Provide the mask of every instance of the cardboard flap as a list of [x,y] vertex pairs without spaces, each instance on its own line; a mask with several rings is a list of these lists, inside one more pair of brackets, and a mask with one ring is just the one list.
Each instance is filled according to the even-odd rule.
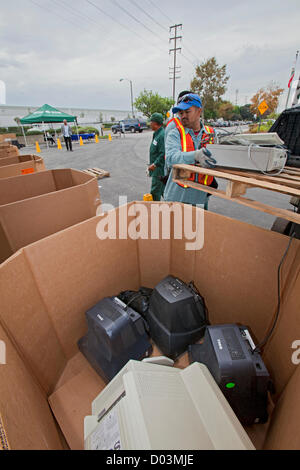
[[[198,288],[206,300],[211,323],[240,323],[250,327],[251,331],[258,341],[262,340],[273,320],[277,305],[277,269],[287,245],[288,238],[274,232],[269,231],[212,213],[205,212],[205,230],[204,247],[196,253],[195,272],[194,279]],[[284,288],[293,260],[293,254],[285,262],[285,267],[282,277],[282,285]],[[290,250],[295,253],[293,246]]]
[[299,399],[300,381],[300,368],[298,365],[275,408],[271,421],[264,447],[265,450],[300,450],[300,435],[299,431],[300,413]]
[[[163,278],[170,274],[171,250],[171,239],[163,239],[162,229],[162,218],[168,218],[170,213],[170,220],[172,220],[171,210],[172,204],[164,204],[165,209],[160,211],[161,203],[141,202],[136,202],[129,209],[129,214],[136,219],[130,223],[135,225],[136,236],[138,240],[139,270],[141,286],[152,288]],[[169,235],[166,232],[165,236]]]
[[28,371],[7,335],[0,325],[0,340],[5,344],[6,352],[6,364],[0,364],[0,449],[5,445],[15,450],[49,450],[54,449],[59,450],[63,448],[57,430],[56,425],[47,402],[47,398]]
[[0,295],[1,301],[0,318],[0,322],[5,330],[14,340],[18,347],[18,350],[41,385],[48,394],[52,391],[66,363],[66,359],[53,327],[51,320],[48,315],[44,302],[39,292],[37,283],[31,271],[24,252],[21,251],[14,255],[8,260],[1,265],[0,276]]
[[[72,173],[70,169],[63,169],[59,170],[60,169],[53,171],[53,176],[55,184],[56,190],[57,191],[58,191],[75,186],[74,182],[73,181]],[[81,185],[81,182],[77,183]]]
[[[17,164],[21,162],[20,157],[21,156],[8,156],[0,159],[0,167],[5,166],[11,165],[13,164]],[[27,161],[26,159],[25,161]]]
[[[84,188],[79,186],[72,188],[72,191],[56,192],[47,194],[44,199],[36,197],[17,202],[14,204],[0,207],[0,220],[9,236],[10,243],[15,251],[34,242],[87,219],[96,214],[96,207],[92,210],[87,200]],[[65,210],[57,210],[62,206]]]
[[[288,257],[294,260],[292,269],[288,272],[288,280],[287,284],[282,290],[282,298],[280,311],[277,325],[272,336],[265,349],[263,356],[270,373],[274,380],[276,392],[276,396],[280,395],[285,385],[296,370],[297,366],[292,359],[294,351],[293,346],[296,340],[300,342],[300,247],[300,240],[294,240],[289,252]],[[287,244],[289,238],[285,237],[285,243]],[[286,265],[283,270],[286,272]]]
[[[78,352],[77,342],[86,332],[85,312],[99,301],[103,297],[114,295],[128,288],[138,289],[140,285],[136,241],[131,239],[125,240],[99,240],[96,232],[98,223],[105,219],[102,217],[96,217],[54,235],[29,246],[24,249],[29,261],[34,276],[52,323],[66,356],[70,358]],[[118,209],[111,214],[115,217],[118,225]]]
[[47,171],[26,175],[22,175],[5,178],[0,179],[0,206],[22,200],[56,191],[55,183],[52,170]]
[[105,387],[106,385],[96,372],[87,364],[85,368],[51,395],[49,402],[53,412],[57,419],[61,429],[69,445],[72,450],[84,450],[84,420],[85,416],[89,415],[91,411],[91,403]]

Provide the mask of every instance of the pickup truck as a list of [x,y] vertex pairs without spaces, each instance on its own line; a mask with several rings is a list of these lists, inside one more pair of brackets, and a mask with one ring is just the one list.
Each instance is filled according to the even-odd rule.
[[111,127],[112,132],[115,134],[119,132],[122,132],[122,127],[123,122],[125,126],[125,132],[127,131],[133,133],[139,132],[140,133],[144,130],[148,128],[146,122],[138,119],[125,119],[116,124]]

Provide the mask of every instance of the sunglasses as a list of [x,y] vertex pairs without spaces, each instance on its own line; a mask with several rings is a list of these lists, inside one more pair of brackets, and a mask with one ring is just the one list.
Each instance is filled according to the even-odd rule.
[[183,103],[181,102],[188,103],[194,101],[198,101],[200,102],[199,98],[197,96],[189,94],[183,96],[178,100],[177,104]]

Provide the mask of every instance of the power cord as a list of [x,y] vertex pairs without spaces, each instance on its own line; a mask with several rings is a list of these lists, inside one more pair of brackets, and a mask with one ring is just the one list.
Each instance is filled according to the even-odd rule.
[[271,336],[272,335],[278,321],[279,316],[281,307],[281,269],[284,261],[286,257],[293,239],[295,235],[295,231],[291,236],[287,247],[278,267],[277,278],[278,284],[277,282],[278,288],[278,302],[276,314],[274,322],[272,327],[270,331],[265,338],[252,352],[253,354],[258,352],[259,353],[261,352],[261,348],[263,348],[269,340]]
[[281,169],[276,173],[269,173],[264,171],[258,167],[256,163],[253,159],[251,153],[252,148],[255,147],[260,147],[259,145],[255,144],[250,144],[248,147],[248,157],[251,163],[255,166],[258,171],[267,176],[275,176],[279,175],[283,172],[285,165],[285,161]]

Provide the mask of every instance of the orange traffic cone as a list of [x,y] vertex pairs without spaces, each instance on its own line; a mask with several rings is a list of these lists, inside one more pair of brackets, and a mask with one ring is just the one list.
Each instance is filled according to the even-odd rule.
[[108,137],[110,142],[111,140],[112,142],[112,137],[110,133]]
[[37,153],[41,153],[40,147],[38,141],[36,141],[36,151]]
[[95,134],[95,143],[99,143],[99,139],[97,134]]
[[57,148],[61,150],[62,150],[62,147],[61,142],[59,138],[57,138]]
[[83,140],[81,136],[80,137],[80,146],[81,146],[85,145],[83,144]]
[[143,201],[153,201],[153,197],[152,194],[144,194],[143,199]]

